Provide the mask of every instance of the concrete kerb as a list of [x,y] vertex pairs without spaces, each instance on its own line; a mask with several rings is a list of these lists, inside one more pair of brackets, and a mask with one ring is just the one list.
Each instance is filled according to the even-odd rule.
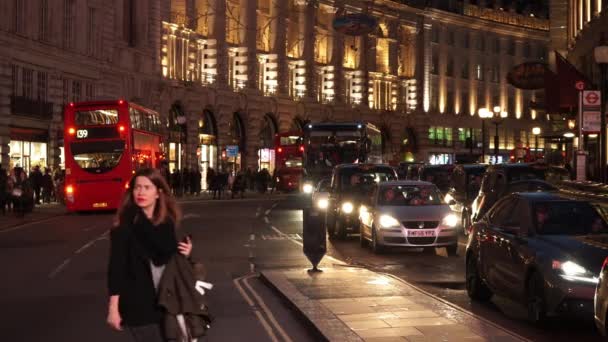
[[[260,271],[260,278],[267,286],[275,291],[292,310],[296,313],[321,341],[364,341],[337,317],[320,303],[311,300],[306,297],[299,291],[283,276],[278,275],[282,271]],[[330,325],[334,328],[338,328],[341,332],[340,334],[332,334],[329,330]]]

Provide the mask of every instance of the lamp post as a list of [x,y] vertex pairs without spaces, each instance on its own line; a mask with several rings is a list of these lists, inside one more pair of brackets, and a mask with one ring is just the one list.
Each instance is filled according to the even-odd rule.
[[495,126],[494,149],[495,161],[495,165],[498,161],[499,149],[499,133],[498,128],[502,121],[504,119],[508,116],[507,112],[503,111],[501,111],[501,107],[496,105],[493,109],[493,114],[492,121]]
[[601,101],[600,114],[601,118],[600,137],[600,152],[599,156],[600,166],[600,180],[602,183],[606,181],[606,157],[607,153],[606,149],[607,145],[606,116],[605,109],[606,111],[606,96],[608,96],[607,81],[608,55],[608,47],[605,42],[605,38],[603,34],[600,40],[600,46],[596,46],[594,50],[594,55],[596,63],[599,65],[600,71],[600,79]]
[[481,125],[482,123],[481,129],[482,143],[481,158],[481,162],[484,163],[485,161],[485,143],[486,145],[485,138],[485,119],[489,117],[491,115],[488,110],[487,108],[481,108],[478,110],[478,114],[481,119]]
[[532,133],[535,137],[535,160],[538,159],[538,142],[539,136],[541,132],[541,128],[539,127],[533,127],[532,129]]

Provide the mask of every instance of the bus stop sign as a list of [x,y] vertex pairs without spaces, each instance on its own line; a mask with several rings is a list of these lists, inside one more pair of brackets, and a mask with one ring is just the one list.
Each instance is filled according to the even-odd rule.
[[229,157],[237,157],[238,155],[239,150],[239,146],[237,145],[227,145],[226,148],[226,156]]

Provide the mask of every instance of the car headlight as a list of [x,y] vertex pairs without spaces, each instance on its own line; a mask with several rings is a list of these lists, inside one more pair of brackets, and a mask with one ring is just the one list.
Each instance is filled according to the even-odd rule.
[[453,228],[454,227],[456,227],[458,223],[458,218],[456,215],[452,214],[447,214],[449,215],[445,216],[443,220],[443,224]]
[[354,207],[352,203],[350,202],[345,202],[343,203],[342,204],[341,209],[344,213],[349,214],[353,212]]
[[317,207],[321,209],[327,209],[328,205],[329,204],[327,199],[326,198],[322,198],[317,201]]
[[389,215],[388,215],[385,214],[380,216],[379,221],[381,227],[386,228],[397,227],[401,224],[395,218]]
[[305,183],[302,188],[303,192],[307,194],[309,194],[313,192],[313,186],[309,183]]
[[561,277],[567,280],[574,281],[578,281],[591,283],[598,284],[598,278],[599,277],[595,276],[583,267],[574,262],[570,261],[562,262],[557,260],[553,260],[552,267],[554,269],[562,271]]

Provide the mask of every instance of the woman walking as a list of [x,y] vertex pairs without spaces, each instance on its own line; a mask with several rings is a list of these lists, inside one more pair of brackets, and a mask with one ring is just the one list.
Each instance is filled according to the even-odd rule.
[[108,271],[109,305],[107,323],[116,330],[127,329],[135,341],[158,342],[165,341],[161,327],[164,311],[157,303],[157,288],[165,265],[177,252],[189,258],[192,250],[192,243],[189,237],[178,243],[176,239],[175,230],[179,223],[180,213],[169,187],[159,171],[151,169],[142,169],[137,172],[131,180],[121,206],[117,213],[115,226],[111,232],[111,247]]

